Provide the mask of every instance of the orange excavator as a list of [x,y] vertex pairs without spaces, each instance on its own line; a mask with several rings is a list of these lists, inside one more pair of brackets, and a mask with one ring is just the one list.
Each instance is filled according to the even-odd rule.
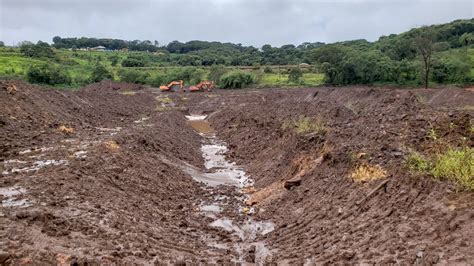
[[215,88],[214,82],[212,81],[203,81],[198,84],[194,86],[190,86],[189,89],[190,92],[201,91],[210,91]]
[[[184,87],[184,81],[182,80],[178,80],[180,81],[173,81],[168,84],[169,85],[164,85],[160,86],[160,90],[163,91],[171,91],[182,90]],[[174,88],[178,86],[178,89]]]

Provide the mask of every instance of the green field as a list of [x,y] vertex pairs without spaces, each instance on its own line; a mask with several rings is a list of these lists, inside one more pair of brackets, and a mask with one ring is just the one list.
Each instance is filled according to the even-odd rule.
[[[97,62],[105,66],[112,74],[114,80],[121,81],[119,73],[122,70],[139,72],[147,77],[147,81],[153,82],[158,76],[169,75],[174,72],[181,71],[187,68],[190,72],[197,73],[201,76],[194,81],[186,81],[187,85],[198,82],[199,79],[204,80],[209,79],[209,71],[210,67],[196,67],[188,66],[184,67],[176,66],[164,66],[157,56],[149,53],[140,52],[73,51],[60,49],[56,50],[56,58],[36,58],[24,57],[20,52],[20,48],[10,48],[2,47],[0,50],[0,77],[5,78],[17,78],[24,79],[29,68],[32,66],[44,64],[53,65],[61,68],[71,77],[72,81],[71,87],[77,87],[87,84]],[[280,66],[269,66],[273,71],[279,73],[264,73],[263,67],[236,67],[222,66],[227,71],[231,71],[236,69],[240,69],[253,75],[256,81],[255,87],[286,87],[309,86],[317,86],[323,84],[324,75],[320,73],[311,73],[306,68],[300,83],[289,83],[287,71],[293,66],[284,67]],[[120,63],[122,61],[130,55],[141,56],[147,59],[148,63],[147,67],[122,67]],[[118,62],[113,66],[112,62],[114,57],[118,58]],[[164,79],[162,84],[166,84],[169,80]],[[160,84],[152,84],[157,87]]]

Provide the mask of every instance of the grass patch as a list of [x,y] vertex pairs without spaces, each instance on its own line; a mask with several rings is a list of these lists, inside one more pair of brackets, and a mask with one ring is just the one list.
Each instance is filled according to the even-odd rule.
[[316,73],[304,73],[300,83],[290,83],[288,79],[288,74],[272,73],[264,73],[259,80],[258,85],[264,87],[274,87],[303,86],[318,86],[324,84],[324,74]]
[[359,166],[350,174],[350,176],[354,181],[361,182],[370,181],[379,179],[387,177],[387,173],[381,166],[377,165],[369,165],[363,164]]
[[422,173],[431,175],[436,178],[441,180],[445,179],[450,180],[457,184],[464,189],[471,191],[474,191],[474,148],[469,147],[465,147],[461,149],[450,148],[446,151],[432,156],[431,160],[425,158],[420,154],[416,152],[410,152],[406,160],[406,164],[410,170],[416,173]]
[[168,104],[172,104],[173,102],[173,100],[167,96],[163,97],[157,96],[156,99],[159,103]]
[[474,190],[474,148],[467,147],[460,150],[453,149],[449,149],[446,153],[437,156],[435,164],[431,170],[431,174],[436,178],[446,178],[453,181],[458,184],[462,187],[468,190]]
[[319,118],[315,119],[314,119],[307,117],[301,116],[297,119],[291,119],[284,121],[282,125],[282,129],[293,129],[296,133],[301,134],[309,134],[313,133],[323,135],[327,132],[327,129],[323,122]]

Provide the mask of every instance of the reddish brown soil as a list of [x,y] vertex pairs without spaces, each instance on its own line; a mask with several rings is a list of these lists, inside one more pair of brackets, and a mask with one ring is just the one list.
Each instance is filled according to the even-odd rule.
[[[474,195],[445,180],[436,180],[428,175],[413,175],[406,167],[404,161],[410,148],[426,154],[451,146],[473,145],[472,123],[474,100],[474,92],[458,89],[414,90],[398,90],[375,88],[328,88],[288,90],[220,91],[209,93],[161,93],[157,90],[128,84],[101,82],[76,91],[51,90],[18,82],[7,81],[17,87],[16,91],[7,90],[6,85],[0,85],[0,188],[19,186],[27,191],[19,198],[28,200],[30,206],[0,207],[0,264],[102,263],[106,264],[201,263],[228,264],[238,256],[235,252],[210,245],[215,242],[232,244],[239,241],[229,232],[209,226],[211,220],[195,209],[203,202],[209,202],[217,191],[232,196],[239,193],[227,187],[209,188],[196,182],[178,167],[186,162],[202,169],[203,161],[199,148],[202,138],[186,122],[185,113],[206,113],[219,137],[229,144],[228,158],[239,163],[256,182],[253,197],[256,210],[255,219],[272,221],[277,225],[274,231],[260,238],[273,253],[266,261],[293,264],[311,263],[320,264],[346,263],[409,264],[416,263],[467,264],[474,261]],[[301,116],[320,118],[326,129],[326,134],[299,134],[282,126],[286,120]],[[351,180],[350,174],[358,165],[380,165],[388,173],[386,178],[361,183]],[[38,160],[68,161],[26,172],[11,172],[32,166]],[[429,138],[430,128],[436,129],[440,141]],[[225,209],[226,216],[243,219],[242,215]],[[244,250],[249,253],[245,261],[252,262],[252,247]],[[74,129],[72,133],[59,130],[61,126]],[[238,205],[231,199],[228,206]],[[162,100],[166,95],[172,102]]]

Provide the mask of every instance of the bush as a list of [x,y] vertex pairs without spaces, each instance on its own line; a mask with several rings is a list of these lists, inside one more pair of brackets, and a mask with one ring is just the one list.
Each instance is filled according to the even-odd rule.
[[208,79],[217,83],[219,82],[221,78],[227,71],[225,67],[221,65],[212,65],[209,72],[208,77]]
[[131,70],[121,69],[118,74],[119,76],[121,81],[132,83],[140,84],[144,84],[146,83],[148,78],[149,78],[149,74],[146,72],[141,71],[137,70]]
[[122,66],[125,67],[145,67],[145,62],[139,59],[131,57],[127,57],[126,59],[122,61]]
[[470,64],[461,60],[454,58],[444,58],[442,59],[438,59],[433,62],[432,71],[432,78],[435,82],[440,83],[461,83],[469,81],[470,77],[470,72],[471,68]]
[[301,78],[303,77],[303,73],[301,69],[299,68],[292,68],[289,72],[288,81],[292,83],[300,83]]
[[29,82],[33,83],[37,83],[53,85],[64,84],[66,85],[71,83],[71,79],[65,71],[58,67],[51,65],[43,64],[45,65],[34,66],[30,67],[27,72],[27,78]]
[[49,44],[44,42],[38,41],[38,43],[37,44],[33,44],[28,42],[23,43],[20,47],[20,51],[24,56],[31,57],[41,58],[42,57],[52,58],[56,57],[54,52],[49,45]]
[[92,74],[91,79],[92,82],[98,82],[105,79],[112,79],[113,77],[112,73],[104,66],[102,64],[98,63],[95,67]]
[[267,66],[265,67],[263,72],[268,74],[273,73],[273,71],[271,67]]
[[220,86],[224,89],[241,89],[249,86],[255,82],[254,76],[250,74],[245,72],[239,71],[233,71],[223,76],[220,81]]

